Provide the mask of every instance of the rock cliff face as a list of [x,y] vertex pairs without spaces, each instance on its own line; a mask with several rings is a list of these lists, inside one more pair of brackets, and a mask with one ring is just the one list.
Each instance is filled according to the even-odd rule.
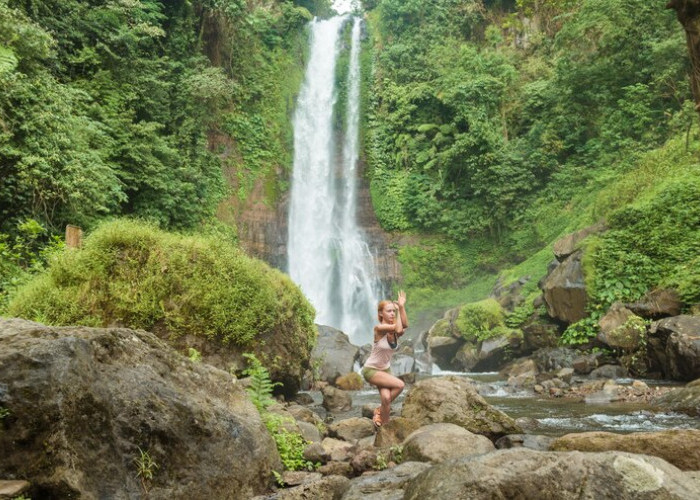
[[[263,180],[259,181],[243,203],[233,195],[223,202],[219,208],[218,215],[221,220],[237,227],[241,244],[248,254],[264,261],[276,268],[287,271],[287,246],[288,224],[289,192],[284,192],[276,203],[268,203]],[[393,244],[397,242],[397,237],[391,235],[382,230],[375,216],[370,196],[368,182],[360,175],[357,188],[357,221],[364,233],[367,241],[375,256],[375,268],[383,285],[388,290],[392,283],[398,280],[401,272],[397,257],[397,252]],[[231,173],[227,176],[231,186],[236,187],[235,174]],[[280,170],[279,175],[284,175]]]

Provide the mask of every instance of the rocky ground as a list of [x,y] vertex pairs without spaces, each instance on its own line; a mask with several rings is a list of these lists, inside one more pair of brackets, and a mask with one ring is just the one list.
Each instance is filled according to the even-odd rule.
[[[314,470],[283,472],[278,451],[259,414],[246,395],[242,381],[208,364],[193,362],[150,333],[125,329],[54,328],[19,320],[0,320],[0,482],[7,480],[33,498],[130,498],[305,499],[398,499],[585,498],[700,499],[700,430],[692,429],[630,434],[582,433],[555,438],[526,431],[519,422],[490,405],[479,393],[485,387],[462,376],[431,377],[408,384],[401,407],[395,406],[391,420],[377,429],[370,420],[374,404],[357,408],[349,392],[363,386],[345,356],[338,356],[339,364],[318,364],[327,379],[320,383],[323,412],[307,393],[269,407],[268,411],[290,418],[287,430],[300,433],[306,441],[303,458],[315,464]],[[640,381],[622,386],[601,375],[617,368],[601,367],[583,377],[574,368],[552,363],[548,371],[523,361],[508,368],[508,388],[554,397],[652,401],[691,413],[700,399],[695,382],[677,389],[652,389]],[[342,339],[328,343],[348,350]],[[407,353],[396,361],[409,365]],[[404,378],[411,383],[415,378],[414,371]]]

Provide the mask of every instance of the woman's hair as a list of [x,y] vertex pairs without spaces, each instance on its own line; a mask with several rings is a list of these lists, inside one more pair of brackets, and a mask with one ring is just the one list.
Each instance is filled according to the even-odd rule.
[[377,308],[378,316],[378,321],[381,322],[382,320],[382,316],[381,314],[385,306],[389,304],[393,304],[394,302],[390,300],[383,300],[378,303],[378,310]]

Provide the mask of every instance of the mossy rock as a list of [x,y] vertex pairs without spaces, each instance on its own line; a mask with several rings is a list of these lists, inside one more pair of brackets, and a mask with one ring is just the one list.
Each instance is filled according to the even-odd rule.
[[243,352],[254,352],[269,370],[272,378],[285,384],[285,392],[296,392],[316,338],[313,309],[296,285],[285,275],[262,262],[247,256],[231,242],[220,236],[189,236],[165,232],[149,224],[128,220],[116,220],[102,225],[86,238],[83,248],[67,250],[52,261],[47,271],[19,290],[8,307],[9,314],[51,325],[80,325],[100,327],[116,325],[153,331],[183,351],[189,346],[196,347],[204,356],[204,360],[225,369],[246,367],[241,358]]
[[448,337],[452,336],[452,328],[451,321],[446,318],[442,318],[435,323],[430,329],[428,333],[430,337]]

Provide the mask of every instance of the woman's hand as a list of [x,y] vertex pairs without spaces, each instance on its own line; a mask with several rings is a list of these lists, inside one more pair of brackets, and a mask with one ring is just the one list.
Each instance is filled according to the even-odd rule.
[[404,291],[402,290],[400,290],[398,294],[398,298],[397,303],[400,307],[404,307],[406,303],[406,295]]

